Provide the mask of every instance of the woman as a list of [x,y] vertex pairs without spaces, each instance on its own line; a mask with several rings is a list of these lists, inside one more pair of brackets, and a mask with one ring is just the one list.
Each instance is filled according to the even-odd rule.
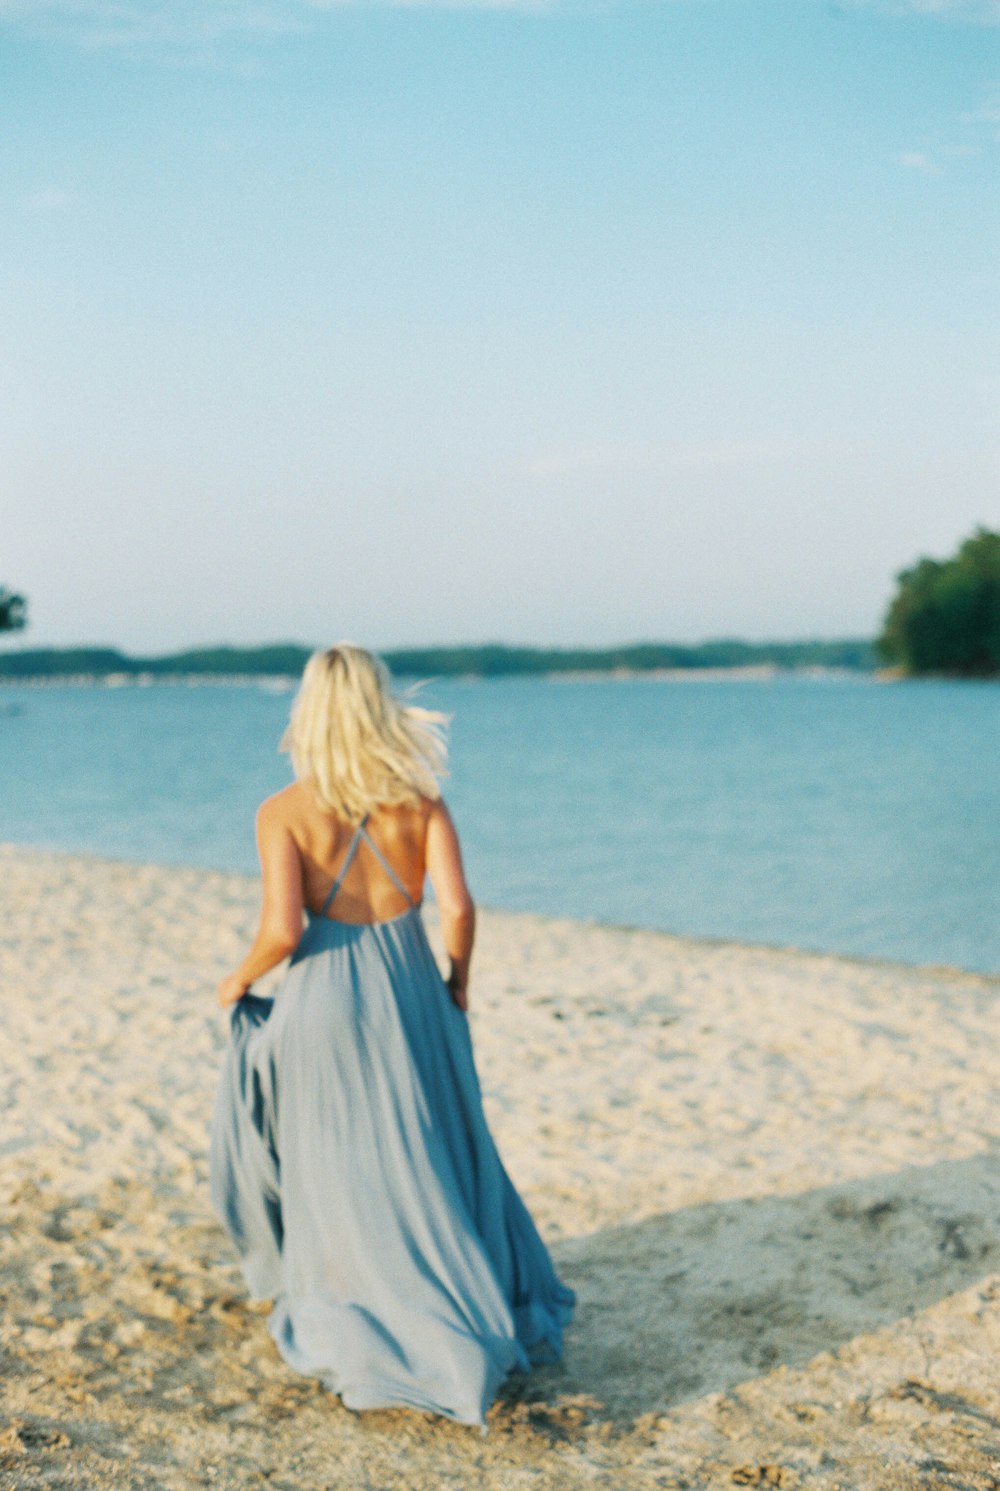
[[[403,1404],[480,1426],[504,1376],[540,1355],[557,1356],[574,1297],[557,1279],[544,1245],[503,1167],[484,1120],[466,1019],[475,920],[455,830],[436,783],[444,765],[443,717],[394,699],[382,663],[358,648],[342,645],[314,655],[306,668],[285,739],[298,780],[263,803],[256,820],[264,893],[259,931],[245,961],[218,986],[221,1004],[235,1007],[212,1127],[212,1202],[237,1248],[251,1295],[275,1300],[269,1327],[285,1359],[298,1371],[319,1377],[354,1410]],[[434,889],[450,971],[442,980],[419,914],[426,873]],[[290,967],[274,1001],[252,994],[251,983],[290,954]]]

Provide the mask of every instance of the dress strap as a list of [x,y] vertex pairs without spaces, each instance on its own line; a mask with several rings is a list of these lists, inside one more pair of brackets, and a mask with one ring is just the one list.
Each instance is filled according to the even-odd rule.
[[326,916],[335,898],[357,852],[362,836],[364,836],[367,843],[372,843],[364,831],[367,814],[358,825],[349,845],[336,878],[318,914],[321,918]]
[[359,829],[359,834],[379,861],[392,881],[406,899],[409,905],[413,907],[415,903],[407,888],[382,851],[365,829],[366,817]]

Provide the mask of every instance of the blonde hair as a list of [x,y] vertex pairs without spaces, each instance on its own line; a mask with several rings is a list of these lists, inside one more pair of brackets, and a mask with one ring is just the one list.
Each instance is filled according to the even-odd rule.
[[297,779],[310,782],[322,805],[337,816],[356,823],[377,806],[416,805],[421,798],[439,798],[438,777],[444,774],[446,758],[445,729],[448,717],[438,711],[426,710],[393,695],[388,670],[378,657],[351,644],[345,643],[314,653],[307,664],[280,747],[290,754]]

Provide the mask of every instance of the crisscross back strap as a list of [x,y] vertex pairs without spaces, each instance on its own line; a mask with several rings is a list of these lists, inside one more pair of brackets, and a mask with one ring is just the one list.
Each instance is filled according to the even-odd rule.
[[366,818],[359,829],[359,834],[373,853],[397,888],[405,898],[411,907],[415,904],[412,897],[403,882],[382,851],[365,829]]
[[336,878],[318,914],[322,916],[326,916],[356,855],[362,835],[370,845],[371,841],[365,833],[367,814],[356,829],[347,850]]
[[318,913],[322,918],[327,915],[363,840],[382,866],[389,877],[411,907],[415,905],[413,898],[385,855],[366,830],[367,814],[355,831],[347,850],[336,878]]

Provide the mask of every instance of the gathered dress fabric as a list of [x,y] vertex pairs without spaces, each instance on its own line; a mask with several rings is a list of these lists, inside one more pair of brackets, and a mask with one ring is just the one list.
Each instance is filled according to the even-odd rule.
[[[234,1007],[211,1129],[211,1191],[214,1207],[237,1249],[250,1294],[275,1301],[268,1327],[288,1364],[320,1379],[354,1410],[404,1405],[480,1426],[506,1374],[559,1355],[575,1296],[559,1279],[529,1213],[504,1169],[485,1120],[466,1017],[452,1001],[427,940],[420,911],[362,823],[321,913],[312,913],[275,999],[248,993]],[[377,856],[410,905],[389,921],[351,925],[326,915],[361,841]]]

